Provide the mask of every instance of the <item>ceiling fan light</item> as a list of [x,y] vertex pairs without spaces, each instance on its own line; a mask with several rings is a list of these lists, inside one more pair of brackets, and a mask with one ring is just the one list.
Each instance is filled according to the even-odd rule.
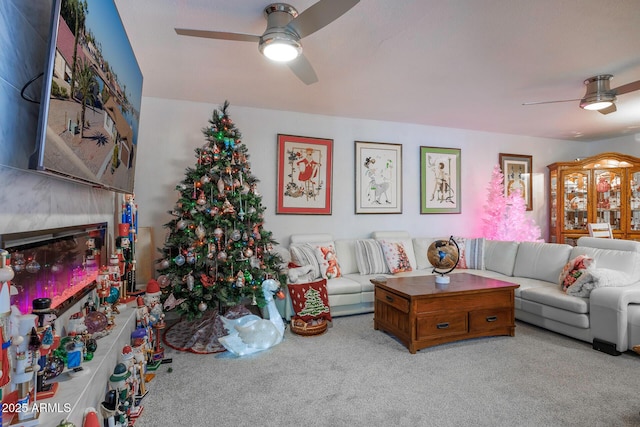
[[614,103],[611,101],[599,101],[597,102],[586,103],[579,105],[584,109],[594,111],[601,110],[609,107]]
[[302,47],[300,43],[295,40],[288,38],[275,36],[277,37],[263,38],[259,46],[261,53],[269,59],[278,62],[288,62],[297,58],[302,53]]

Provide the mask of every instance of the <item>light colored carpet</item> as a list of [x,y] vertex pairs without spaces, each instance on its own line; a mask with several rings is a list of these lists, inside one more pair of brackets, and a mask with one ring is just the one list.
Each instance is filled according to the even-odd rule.
[[630,352],[616,357],[592,350],[588,344],[517,321],[516,337],[496,337],[475,339],[424,349],[413,355],[391,335],[373,329],[373,313],[337,318],[326,334],[315,337],[302,337],[285,330],[285,340],[276,347],[249,357],[236,358],[226,353],[199,355],[167,349],[166,356],[174,359],[172,364],[162,365],[149,385],[150,393],[143,401],[144,411],[135,427],[178,426],[528,426],[640,426],[640,356]]

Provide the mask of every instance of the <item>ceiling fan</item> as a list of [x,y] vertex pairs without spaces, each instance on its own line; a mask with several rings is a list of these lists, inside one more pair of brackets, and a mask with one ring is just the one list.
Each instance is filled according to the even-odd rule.
[[640,90],[640,80],[636,81],[611,89],[610,86],[610,80],[613,76],[609,74],[603,74],[588,78],[583,82],[586,86],[586,93],[582,98],[551,101],[529,102],[524,103],[521,105],[532,105],[575,101],[580,101],[580,107],[589,110],[596,110],[602,114],[608,114],[616,111],[616,96]]
[[357,4],[360,0],[320,0],[299,14],[294,7],[285,3],[274,3],[267,6],[264,10],[264,15],[267,20],[267,28],[261,36],[248,34],[215,31],[175,28],[176,33],[181,35],[234,41],[257,42],[259,51],[270,59],[281,62],[286,62],[289,67],[300,80],[308,85],[312,84],[318,81],[317,75],[310,63],[302,53],[301,39],[317,31],[337,19]]

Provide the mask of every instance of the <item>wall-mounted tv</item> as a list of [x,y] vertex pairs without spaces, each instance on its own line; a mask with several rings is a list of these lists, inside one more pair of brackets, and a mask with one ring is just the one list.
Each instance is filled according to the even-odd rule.
[[49,48],[45,69],[36,148],[29,161],[29,168],[120,192],[133,193],[143,77],[116,6],[114,0],[53,0]]

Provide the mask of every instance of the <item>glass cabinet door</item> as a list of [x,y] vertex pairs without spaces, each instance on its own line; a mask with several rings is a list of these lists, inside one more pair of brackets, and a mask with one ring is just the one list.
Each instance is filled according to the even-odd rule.
[[564,230],[587,230],[588,214],[588,190],[589,176],[588,172],[568,172],[563,175],[563,192],[564,214]]
[[610,223],[613,230],[620,230],[621,224],[621,212],[620,203],[624,203],[622,196],[621,180],[623,171],[618,169],[607,169],[601,170],[595,169],[594,176],[596,191],[596,215],[595,222],[600,223]]
[[555,232],[557,224],[557,207],[558,199],[557,195],[558,185],[557,171],[552,171],[550,174],[550,230],[551,232],[550,241],[555,243],[556,237]]
[[629,226],[629,230],[633,232],[640,231],[640,170],[636,170],[634,171],[630,171],[629,178],[630,187],[629,190],[629,196],[628,198],[630,203],[629,218],[630,223]]

